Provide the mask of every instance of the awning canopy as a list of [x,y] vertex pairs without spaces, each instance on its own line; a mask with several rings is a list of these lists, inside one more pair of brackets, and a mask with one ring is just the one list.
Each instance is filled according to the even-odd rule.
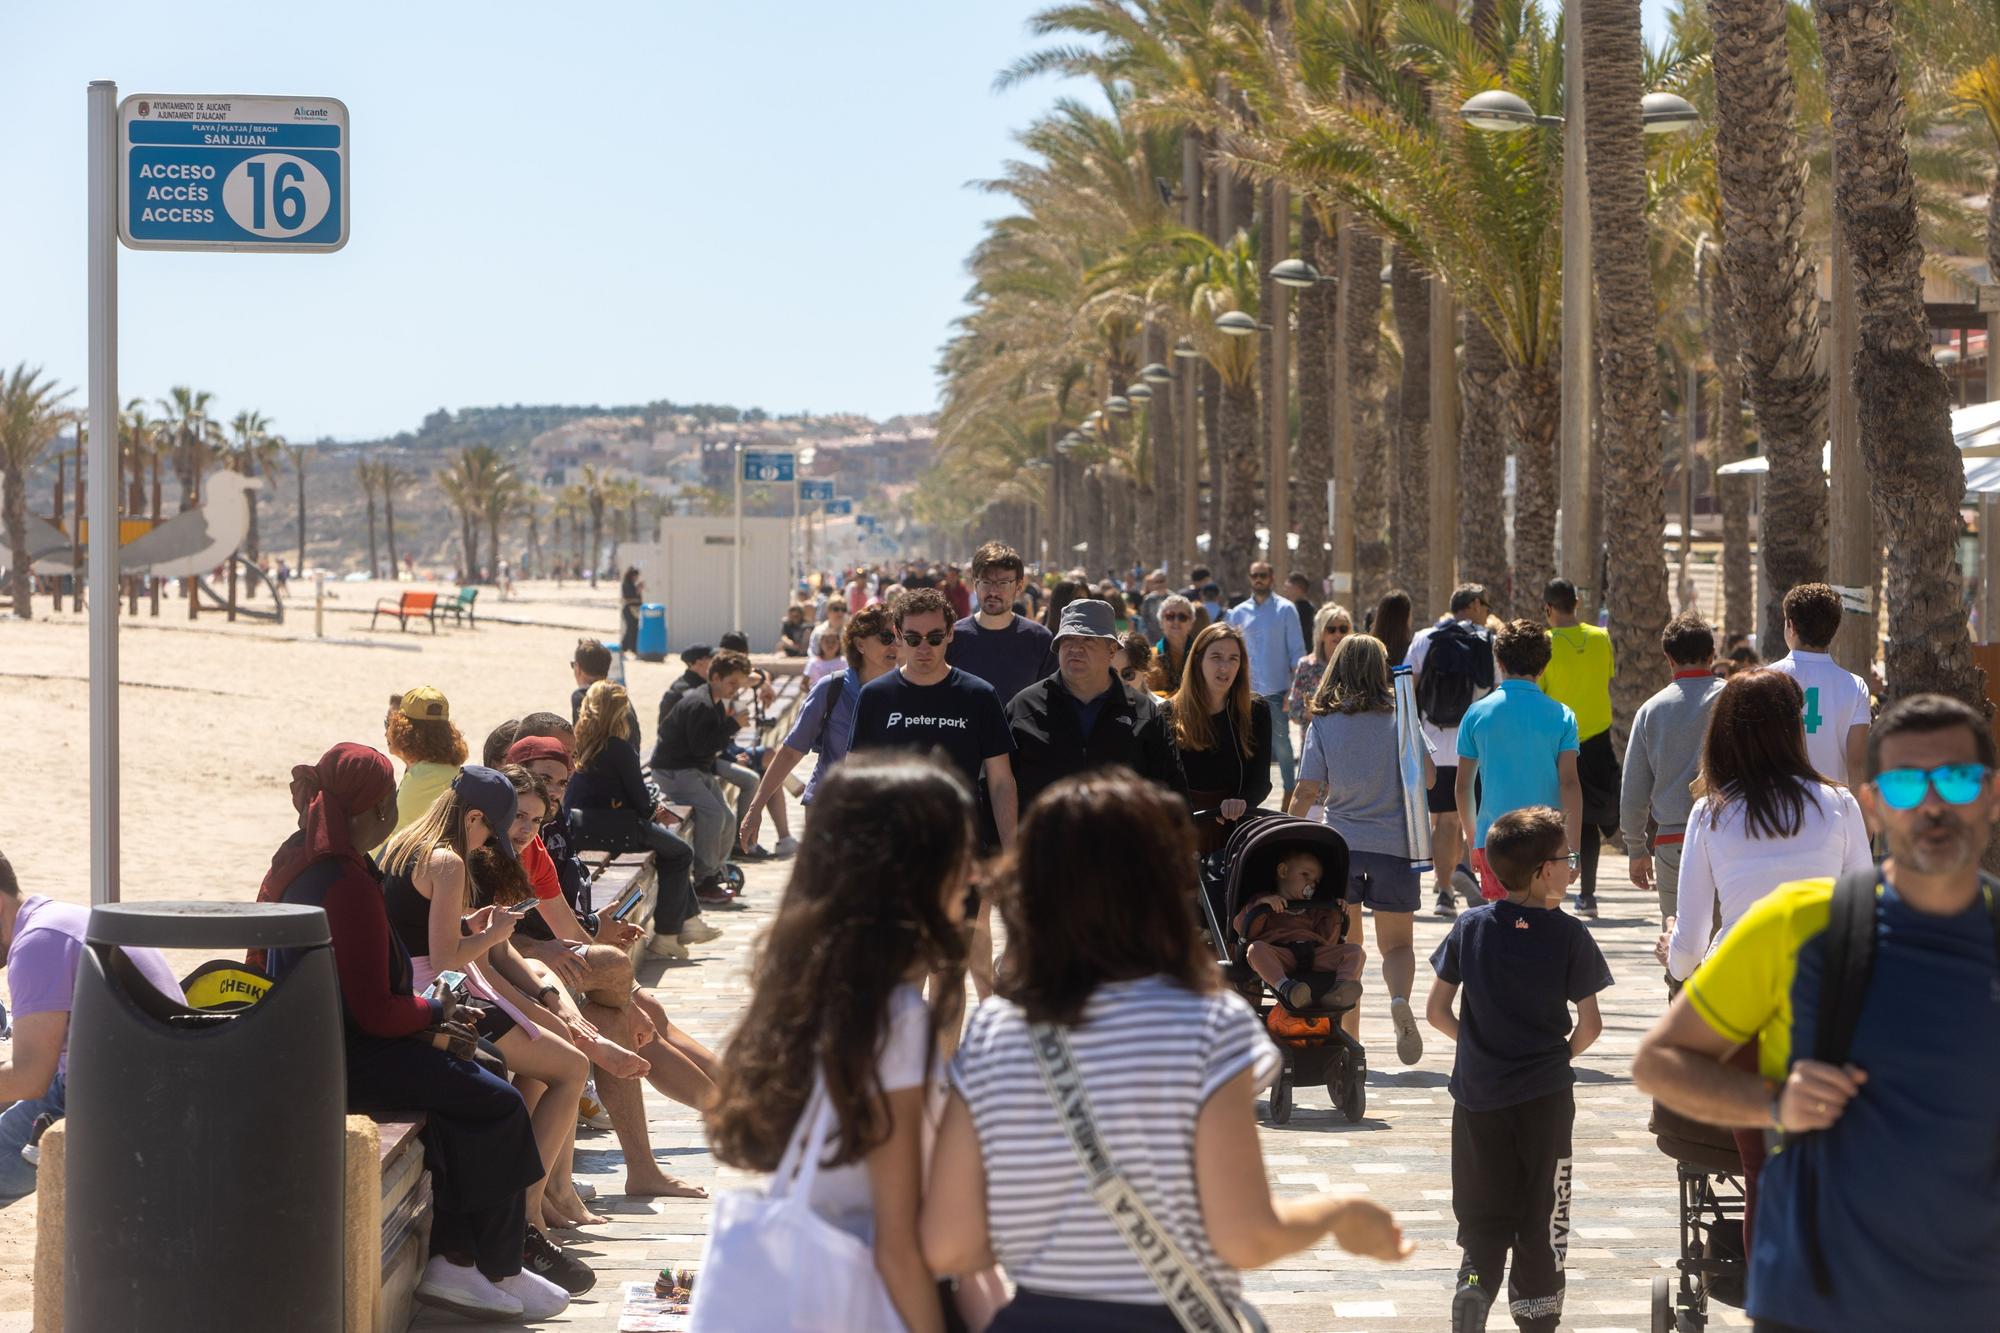
[[[2000,400],[1960,408],[1952,413],[1952,427],[1955,441],[1964,457],[1968,494],[2000,493]],[[1758,456],[1717,468],[1717,474],[1723,476],[1761,475],[1769,470],[1769,458]],[[1822,470],[1830,470],[1830,443],[1823,453]]]

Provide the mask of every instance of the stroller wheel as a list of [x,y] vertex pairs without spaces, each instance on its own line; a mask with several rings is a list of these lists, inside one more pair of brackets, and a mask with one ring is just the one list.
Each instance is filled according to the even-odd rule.
[[1667,1275],[1663,1273],[1657,1273],[1652,1277],[1651,1296],[1651,1333],[1676,1333],[1676,1322],[1672,1286]]
[[1366,1113],[1366,1066],[1365,1057],[1358,1053],[1350,1053],[1342,1063],[1340,1092],[1335,1099],[1348,1123],[1358,1123]]
[[1273,1084],[1270,1095],[1270,1118],[1273,1125],[1284,1125],[1290,1121],[1293,1104],[1293,1088],[1289,1072],[1280,1073],[1279,1079]]

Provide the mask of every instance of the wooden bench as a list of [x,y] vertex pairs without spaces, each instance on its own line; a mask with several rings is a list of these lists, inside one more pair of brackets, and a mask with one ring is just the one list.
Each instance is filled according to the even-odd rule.
[[434,634],[437,630],[437,593],[405,591],[394,601],[387,599],[378,600],[371,618],[370,631],[374,629],[380,614],[391,614],[397,618],[400,628],[406,630],[411,618],[427,619]]
[[652,936],[652,923],[658,895],[657,873],[651,854],[646,852],[619,853],[585,852],[583,858],[592,875],[589,891],[589,909],[594,912],[609,912],[635,883],[642,889],[641,903],[625,919],[645,932],[629,949],[635,968]]
[[[406,1333],[416,1314],[415,1291],[427,1258],[431,1224],[431,1180],[424,1160],[421,1115],[376,1118],[352,1115],[346,1117],[344,1181],[344,1333]],[[64,1327],[65,1127],[59,1120],[42,1137],[37,1204],[33,1327],[41,1333],[61,1333]]]
[[453,617],[456,624],[463,626],[470,625],[476,628],[476,619],[474,615],[474,606],[479,589],[475,587],[460,587],[455,600],[444,603],[437,608],[437,612],[440,616],[449,615]]

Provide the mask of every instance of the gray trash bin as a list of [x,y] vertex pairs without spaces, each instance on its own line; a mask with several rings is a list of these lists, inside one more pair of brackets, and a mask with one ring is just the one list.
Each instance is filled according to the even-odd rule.
[[[88,923],[71,1018],[67,1091],[65,1316],[68,1333],[211,1333],[220,1327],[334,1333],[342,1328],[345,1064],[338,993],[326,917],[319,907],[247,903],[129,903],[95,907]],[[228,1015],[196,1012],[164,999],[112,945],[234,953],[253,946],[299,950],[296,966],[254,1006]]]

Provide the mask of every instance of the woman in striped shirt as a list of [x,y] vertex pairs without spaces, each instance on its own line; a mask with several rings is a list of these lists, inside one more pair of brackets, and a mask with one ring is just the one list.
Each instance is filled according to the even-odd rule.
[[1305,1248],[1329,1233],[1349,1251],[1393,1260],[1410,1252],[1392,1215],[1371,1200],[1324,1197],[1272,1199],[1258,1142],[1255,1101],[1279,1068],[1280,1056],[1243,998],[1219,987],[1216,965],[1199,947],[1189,903],[1196,891],[1193,833],[1176,797],[1127,773],[1109,769],[1058,782],[1032,807],[1018,834],[1015,872],[998,890],[1009,942],[995,996],[977,1009],[950,1072],[953,1090],[937,1143],[921,1225],[924,1258],[940,1274],[967,1274],[999,1261],[1018,1288],[991,1333],[1025,1330],[1177,1330],[1181,1325],[1092,1194],[1042,1079],[1030,1040],[1031,1024],[1052,1023],[1065,1028],[1098,1131],[1112,1161],[1186,1257],[1225,1299],[1240,1294],[1239,1272]]

